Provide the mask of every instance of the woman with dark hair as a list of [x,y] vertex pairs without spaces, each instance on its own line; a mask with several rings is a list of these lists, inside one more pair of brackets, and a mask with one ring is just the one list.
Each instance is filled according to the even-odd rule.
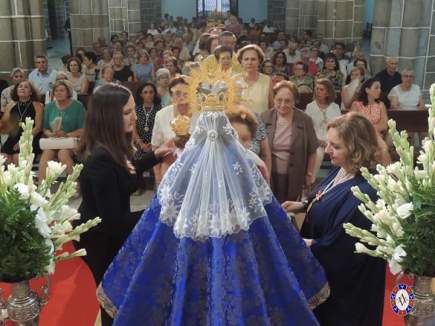
[[90,51],[86,51],[84,54],[83,60],[84,67],[83,72],[87,78],[89,82],[95,82],[98,78],[98,70],[97,66],[98,58],[96,54],[94,52]]
[[19,140],[22,134],[22,130],[20,123],[25,122],[25,119],[29,117],[35,122],[32,130],[32,134],[34,138],[33,143],[33,147],[34,153],[39,153],[39,136],[42,129],[43,108],[43,104],[39,102],[39,93],[29,80],[24,79],[15,85],[11,93],[12,102],[7,106],[0,122],[0,132],[3,134],[8,134],[8,137],[4,144],[1,145],[1,153],[5,154],[7,158],[7,162],[16,164],[18,163],[19,147]]
[[[331,288],[331,294],[328,300],[313,310],[320,324],[326,326],[356,326],[381,325],[383,311],[385,263],[381,259],[355,253],[355,244],[357,240],[344,232],[343,223],[350,223],[369,230],[372,223],[357,209],[360,202],[352,193],[351,188],[357,186],[374,201],[376,193],[360,173],[360,167],[373,168],[379,161],[379,147],[376,132],[370,122],[364,116],[354,113],[349,113],[330,122],[327,127],[327,145],[325,150],[329,155],[334,168],[330,173],[310,194],[306,202],[287,201],[282,205],[285,210],[292,213],[307,212],[301,233],[306,243],[324,268]],[[361,304],[362,297],[371,299]]]
[[88,79],[84,73],[82,73],[82,64],[79,58],[75,57],[71,57],[67,62],[67,76],[73,87],[73,90],[78,94],[87,94],[89,87],[89,83]]
[[[78,247],[87,249],[87,255],[84,259],[90,268],[98,286],[106,270],[123,243],[135,225],[142,212],[130,213],[130,195],[136,191],[138,186],[138,177],[145,170],[158,163],[160,157],[167,155],[173,149],[165,145],[148,153],[140,160],[133,160],[133,149],[131,141],[136,122],[135,101],[130,91],[121,85],[109,84],[100,87],[92,96],[90,107],[87,113],[84,133],[81,142],[79,153],[84,161],[84,167],[81,173],[79,181],[83,200],[79,208],[82,217],[80,223],[98,216],[102,219],[101,223],[89,233],[81,237]],[[110,318],[102,312],[102,325],[111,325]]]
[[272,61],[274,69],[274,72],[279,72],[284,73],[288,75],[288,69],[286,56],[284,52],[282,51],[277,51],[273,56]]
[[387,121],[388,123],[388,117],[386,109],[384,103],[379,99],[381,94],[381,86],[380,81],[374,78],[370,78],[363,83],[360,88],[351,107],[351,111],[361,112],[373,125],[378,133],[384,138],[386,136],[388,128]]
[[146,82],[137,89],[136,99],[137,98],[136,114],[137,116],[136,127],[133,132],[133,136],[134,142],[137,148],[135,155],[136,158],[143,158],[146,153],[152,150],[151,140],[155,117],[157,112],[161,109],[161,100],[157,92],[155,85],[151,82]]
[[337,102],[340,103],[341,101],[341,91],[344,81],[344,77],[340,70],[340,66],[337,57],[332,53],[328,53],[325,57],[323,70],[316,75],[316,79],[320,79],[325,78],[329,79],[332,83],[337,97]]
[[135,81],[136,79],[134,72],[131,71],[130,67],[125,65],[124,60],[124,55],[120,52],[118,51],[113,54],[113,68],[114,74],[113,76],[114,80],[121,82],[126,82]]

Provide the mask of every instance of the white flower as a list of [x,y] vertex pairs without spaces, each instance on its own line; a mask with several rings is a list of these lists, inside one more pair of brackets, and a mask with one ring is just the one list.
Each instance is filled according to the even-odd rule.
[[80,219],[80,215],[77,210],[67,205],[63,205],[61,209],[60,218],[61,222],[62,221],[66,220],[71,221]]
[[20,196],[20,199],[25,200],[29,199],[31,190],[29,188],[27,185],[21,183],[17,183],[19,184],[14,185],[14,189],[15,189],[19,192]]
[[398,245],[394,250],[393,255],[393,259],[397,261],[398,262],[402,262],[404,257],[406,257],[407,254],[406,254],[405,250],[404,250],[402,245]]
[[47,267],[47,273],[50,274],[54,274],[55,270],[55,263],[54,258],[53,256],[50,260],[50,262],[48,266]]
[[386,167],[387,172],[391,174],[396,175],[396,176],[400,174],[400,171],[402,167],[400,162],[396,162],[392,164],[391,164]]
[[396,260],[392,259],[388,260],[390,270],[393,275],[395,275],[402,271],[402,267],[401,266]]
[[30,198],[31,205],[30,208],[32,211],[36,211],[37,210],[44,205],[47,204],[47,200],[42,196],[38,193],[34,191],[34,192],[31,193]]
[[403,204],[397,208],[397,212],[398,216],[402,219],[405,219],[411,215],[412,211],[414,208],[412,203],[406,203],[404,204]]
[[359,242],[358,242],[356,243],[355,244],[355,249],[357,253],[367,253],[371,251],[363,244]]
[[41,235],[45,238],[49,238],[51,233],[51,230],[47,223],[47,217],[45,213],[42,208],[39,208],[35,217],[35,225]]
[[400,238],[401,237],[404,235],[404,232],[402,227],[400,223],[397,222],[393,222],[391,225],[392,230],[396,236]]
[[67,167],[59,162],[54,161],[50,161],[47,163],[46,176],[48,178],[57,178],[65,169]]

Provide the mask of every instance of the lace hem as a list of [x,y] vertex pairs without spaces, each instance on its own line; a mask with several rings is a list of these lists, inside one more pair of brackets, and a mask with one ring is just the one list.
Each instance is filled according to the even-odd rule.
[[97,289],[96,293],[97,295],[97,299],[99,302],[101,307],[108,313],[110,317],[114,319],[117,313],[117,308],[107,296],[104,291],[101,284],[100,284]]
[[248,152],[238,141],[234,130],[223,112],[203,112],[198,119],[198,123],[182,154],[166,173],[157,192],[157,196],[161,207],[160,222],[172,227],[177,238],[186,237],[201,241],[211,238],[223,237],[243,230],[247,231],[252,223],[256,219],[267,216],[264,206],[272,202],[273,195],[269,186],[262,176]]
[[330,295],[330,288],[329,283],[326,283],[318,293],[311,297],[308,301],[309,305],[312,310],[319,306],[319,305],[323,303],[327,300]]

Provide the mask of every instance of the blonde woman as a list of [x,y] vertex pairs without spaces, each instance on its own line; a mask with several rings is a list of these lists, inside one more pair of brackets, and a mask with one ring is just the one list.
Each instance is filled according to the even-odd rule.
[[325,150],[327,143],[327,125],[336,118],[341,115],[340,107],[334,102],[336,95],[332,83],[327,79],[318,79],[316,82],[314,92],[314,100],[308,104],[305,113],[311,117],[318,141],[319,145],[316,152],[316,163],[312,175],[317,176],[319,170],[324,157]]

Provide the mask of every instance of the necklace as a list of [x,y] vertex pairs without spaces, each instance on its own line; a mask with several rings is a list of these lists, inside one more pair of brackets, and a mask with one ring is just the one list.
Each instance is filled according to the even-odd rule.
[[142,108],[144,112],[145,116],[145,123],[144,130],[146,133],[149,132],[150,129],[148,125],[148,121],[151,114],[153,110],[153,104],[151,107],[149,111],[146,109],[145,105],[143,105]]
[[[20,121],[21,122],[23,122],[23,117],[25,117],[25,115],[28,109],[32,103],[32,101],[28,101],[30,102],[19,102],[18,105],[17,110],[18,108],[18,113]],[[24,111],[22,111],[21,107],[24,107]]]

